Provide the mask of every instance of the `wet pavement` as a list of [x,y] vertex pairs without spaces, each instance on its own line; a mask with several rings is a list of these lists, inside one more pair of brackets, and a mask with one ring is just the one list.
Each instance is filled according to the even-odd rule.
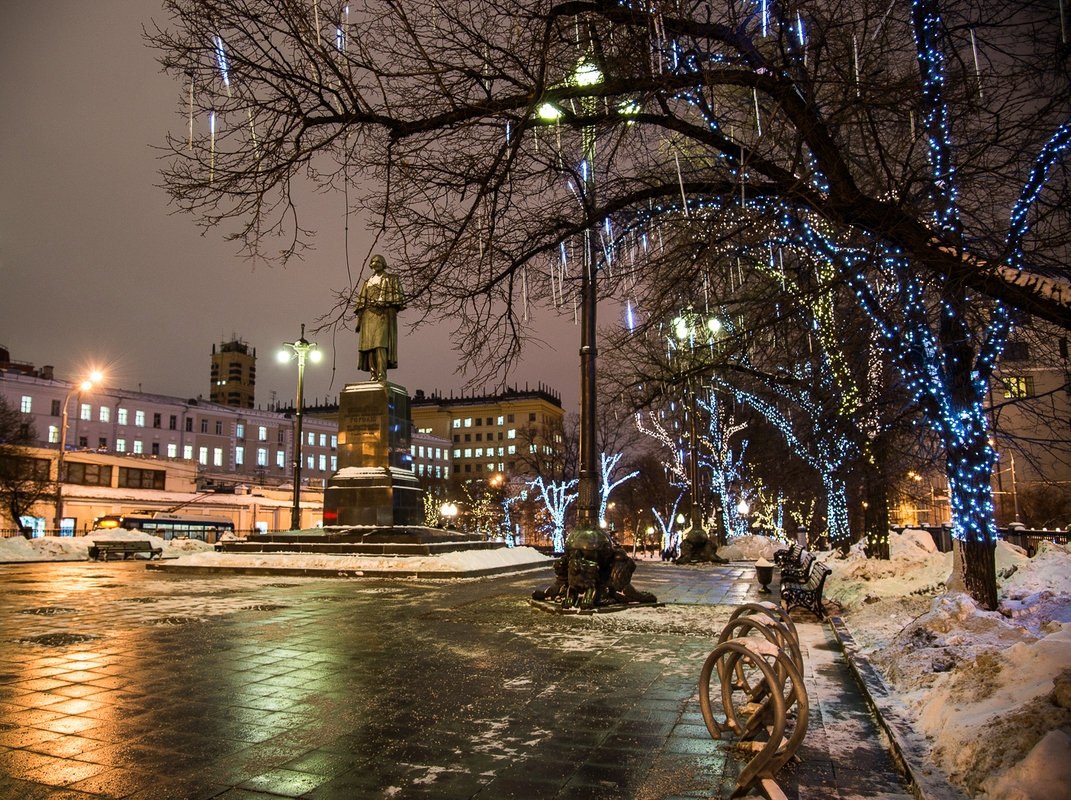
[[[684,567],[642,560],[632,582],[667,603],[665,614],[712,605],[713,629],[630,624],[628,612],[588,617],[552,615],[530,608],[530,592],[552,582],[551,571],[462,581],[191,576],[151,572],[135,562],[0,565],[0,798],[408,798],[729,798],[749,754],[708,736],[699,708],[696,680],[731,607],[760,597],[750,565]],[[777,779],[788,798],[910,798],[829,628],[803,616],[798,621],[812,715],[798,763],[787,764]]]

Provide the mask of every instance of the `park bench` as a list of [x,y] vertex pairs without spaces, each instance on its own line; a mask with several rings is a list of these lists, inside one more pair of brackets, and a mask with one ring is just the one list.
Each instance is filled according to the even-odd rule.
[[819,561],[809,551],[803,551],[798,564],[781,570],[780,594],[782,603],[787,611],[796,606],[802,607],[815,613],[819,620],[825,620],[825,614],[822,598],[822,594],[826,577],[831,573],[831,569]]
[[145,540],[96,540],[89,548],[88,552],[90,559],[107,561],[114,555],[121,555],[123,559],[143,553],[147,553],[150,560],[154,557],[162,558],[162,548],[153,546],[152,542]]
[[773,556],[774,563],[778,566],[779,569],[784,570],[787,565],[792,565],[798,567],[804,549],[800,544],[796,543],[789,548],[781,549],[776,551]]

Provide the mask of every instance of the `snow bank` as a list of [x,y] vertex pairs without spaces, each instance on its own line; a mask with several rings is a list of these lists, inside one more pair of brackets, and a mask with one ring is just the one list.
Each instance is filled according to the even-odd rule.
[[212,551],[185,555],[176,560],[175,565],[226,568],[279,568],[325,570],[354,573],[369,571],[470,572],[476,570],[520,566],[545,562],[549,564],[554,560],[529,547],[517,547],[453,552],[435,556],[387,556],[325,555],[298,553],[219,553]]
[[163,550],[162,558],[168,559],[192,552],[213,551],[213,546],[198,540],[165,540],[140,530],[133,531],[122,529],[98,529],[89,532],[83,536],[43,537],[28,540],[23,537],[0,539],[0,563],[42,561],[76,561],[89,559],[88,551],[94,540],[147,540]]
[[[1053,688],[1071,659],[1071,548],[1045,545],[1032,560],[1019,547],[998,543],[996,562],[1002,600],[998,612],[983,611],[965,594],[946,592],[943,584],[951,570],[951,555],[937,553],[927,532],[909,531],[890,537],[890,561],[868,561],[856,550],[846,558],[827,557],[834,573],[828,578],[826,594],[842,605],[847,624],[868,652],[919,731],[933,742],[932,758],[952,782],[973,797],[994,800],[1047,800],[1071,796],[1063,771],[1071,759],[1067,736],[1050,736],[1071,726],[1071,700]],[[1045,759],[1062,748],[1061,763],[1042,768]]]
[[788,547],[785,542],[758,535],[750,535],[730,538],[726,546],[718,548],[717,555],[730,561],[756,561],[762,558],[771,559],[775,551]]

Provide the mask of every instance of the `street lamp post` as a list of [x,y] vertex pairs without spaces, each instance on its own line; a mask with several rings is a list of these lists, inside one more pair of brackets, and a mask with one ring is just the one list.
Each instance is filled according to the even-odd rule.
[[[580,294],[581,318],[580,375],[580,412],[579,471],[577,509],[577,526],[579,530],[598,531],[599,496],[596,433],[597,391],[596,385],[597,271],[597,252],[594,225],[595,199],[594,163],[595,153],[595,131],[593,125],[584,125],[581,129],[583,160],[580,171],[583,182],[586,224]],[[594,86],[602,82],[602,73],[592,56],[586,55],[577,64],[570,79],[572,85],[582,87]],[[546,122],[557,122],[563,115],[561,109],[551,103],[544,103],[538,110],[539,117]],[[581,98],[584,114],[594,112],[594,102],[589,98]]]
[[63,509],[63,495],[62,490],[65,453],[68,433],[69,415],[68,405],[73,395],[80,396],[82,392],[88,391],[103,379],[100,372],[94,371],[67,392],[63,400],[61,416],[61,426],[57,464],[55,514],[55,528],[58,536],[62,531]]
[[302,424],[304,371],[306,358],[314,363],[320,361],[321,355],[316,343],[305,340],[305,325],[301,323],[301,336],[296,342],[284,342],[283,346],[289,350],[279,350],[278,357],[279,362],[287,362],[296,357],[298,364],[297,392],[295,416],[295,436],[293,470],[293,504],[291,518],[291,530],[301,529],[300,494],[303,440]]
[[[700,500],[696,414],[698,406],[692,371],[694,363],[685,364],[685,395],[691,408],[687,408],[689,427],[689,498],[690,502],[689,519],[690,530],[700,531],[704,522]],[[721,328],[720,320],[711,316],[702,327],[697,325],[698,315],[690,308],[674,320],[675,334],[682,347],[686,347],[691,362],[697,344],[712,344]]]

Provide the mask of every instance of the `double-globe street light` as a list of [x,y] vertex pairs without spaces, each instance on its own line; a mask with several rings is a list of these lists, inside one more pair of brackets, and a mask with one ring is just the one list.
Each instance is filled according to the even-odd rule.
[[689,529],[693,532],[701,532],[703,525],[703,513],[700,500],[699,481],[697,414],[698,408],[698,396],[694,385],[697,353],[702,348],[712,349],[721,328],[720,320],[712,316],[705,319],[690,307],[673,320],[674,332],[682,352],[686,354],[687,362],[682,365],[685,380],[686,410],[688,418],[689,453]]
[[[579,470],[577,508],[577,528],[581,531],[598,531],[599,488],[596,436],[597,391],[596,386],[596,328],[597,308],[596,275],[598,259],[595,238],[595,182],[594,178],[595,132],[593,125],[583,125],[581,129],[583,160],[581,167],[585,220],[584,261],[581,280],[580,413]],[[567,85],[583,88],[597,85],[603,81],[602,72],[591,54],[583,56],[573,70]],[[564,115],[562,108],[548,100],[536,110],[542,122],[557,123]],[[595,110],[595,98],[580,97],[584,115],[592,115]]]
[[62,535],[63,505],[63,498],[64,464],[69,425],[69,403],[73,396],[80,396],[102,382],[104,376],[98,371],[94,370],[66,393],[62,404],[61,419],[61,426],[59,442],[59,452],[57,461],[55,513],[55,527],[57,535]]
[[295,435],[293,469],[293,504],[291,518],[291,530],[301,530],[300,494],[303,441],[303,432],[302,428],[304,371],[306,359],[317,364],[322,357],[316,343],[305,340],[305,325],[301,323],[301,336],[296,342],[283,342],[283,349],[278,352],[277,358],[280,363],[286,363],[296,358],[298,365],[297,392],[295,416]]

